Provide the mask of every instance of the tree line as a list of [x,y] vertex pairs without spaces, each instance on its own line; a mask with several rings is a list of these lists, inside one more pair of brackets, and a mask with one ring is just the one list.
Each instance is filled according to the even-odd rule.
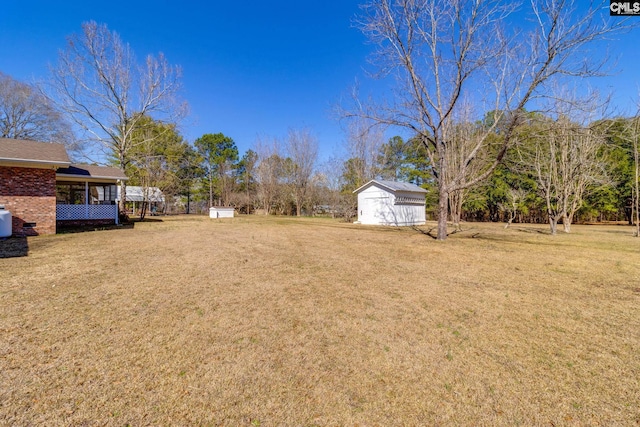
[[[385,139],[385,134],[366,120],[357,117],[349,122],[345,159],[333,159],[321,164],[318,157],[318,140],[310,129],[292,129],[284,139],[258,140],[254,147],[241,155],[232,137],[219,133],[204,134],[191,143],[182,136],[176,124],[152,118],[149,114],[135,113],[129,125],[126,145],[109,140],[110,164],[123,167],[131,185],[160,188],[166,196],[168,212],[205,212],[211,205],[232,206],[241,212],[288,215],[326,214],[352,220],[356,212],[356,198],[353,191],[373,178],[410,182],[429,190],[426,209],[431,220],[439,216],[438,183],[421,134],[404,139],[400,135]],[[502,145],[507,131],[512,133],[513,144],[488,179],[476,185],[449,191],[447,201],[448,221],[456,227],[463,221],[502,221],[508,225],[514,222],[548,223],[553,234],[561,223],[568,233],[573,222],[624,221],[630,224],[638,224],[638,139],[640,135],[639,117],[598,119],[593,121],[579,120],[573,112],[557,108],[555,114],[525,113],[512,131],[503,123],[495,123],[498,116],[504,121],[504,113],[490,112],[480,121],[459,121],[452,125],[448,164],[452,169],[478,137],[487,141],[486,159],[478,158],[473,166],[482,170]],[[0,75],[0,130],[2,137],[46,141],[65,140],[74,151],[78,144],[64,115],[34,86],[17,81],[6,75]],[[469,174],[479,173],[467,165]]]
[[[204,134],[190,144],[183,139],[177,126],[188,110],[180,98],[181,68],[169,63],[162,53],[138,60],[129,45],[105,25],[85,22],[80,33],[71,35],[51,71],[49,81],[41,87],[26,85],[0,74],[3,114],[0,119],[6,137],[48,140],[64,137],[78,159],[96,150],[127,172],[131,185],[158,186],[176,201],[237,206],[241,211],[301,215],[324,211],[350,219],[354,213],[354,189],[374,177],[410,181],[431,190],[427,208],[438,222],[437,239],[446,240],[449,221],[457,228],[463,219],[548,222],[553,234],[561,223],[567,233],[575,220],[623,219],[638,222],[637,119],[584,118],[572,108],[580,103],[562,91],[575,79],[603,75],[608,58],[589,55],[595,43],[632,27],[628,20],[600,20],[604,0],[587,4],[569,0],[532,2],[416,0],[370,0],[355,21],[375,49],[371,62],[379,78],[388,80],[391,93],[364,101],[355,90],[352,104],[340,113],[348,123],[346,160],[334,159],[318,166],[318,141],[309,129],[293,130],[282,140],[261,141],[241,156],[232,138],[221,133]],[[407,140],[397,136],[386,141],[387,132],[402,132]],[[34,124],[27,127],[19,121],[24,119]],[[123,182],[121,204],[127,191]]]
[[[559,224],[569,233],[573,222],[625,221],[629,224],[638,224],[638,140],[640,136],[640,117],[612,118],[584,121],[566,109],[563,114],[526,113],[513,132],[513,144],[487,180],[479,182],[475,185],[449,192],[447,202],[448,222],[459,229],[461,221],[504,221],[508,227],[512,222],[548,223],[552,234],[556,233]],[[396,136],[383,143],[381,135],[374,135],[369,131],[356,133],[350,140],[350,157],[342,166],[342,192],[349,192],[373,178],[410,182],[429,190],[426,209],[429,217],[435,220],[439,214],[438,184],[419,134],[407,139]],[[451,167],[465,154],[465,142],[473,141],[477,134],[485,134],[487,126],[493,126],[494,112],[489,112],[482,121],[456,123],[455,133],[464,136],[448,147]],[[490,143],[486,155],[490,160],[502,146],[505,129],[500,125],[485,137]],[[487,160],[480,158],[470,167],[485,168]]]
[[[173,127],[146,120],[133,139],[136,143],[127,172],[132,184],[159,187],[176,203],[176,208],[186,210],[187,199],[200,212],[213,205],[232,206],[245,213],[300,215],[329,214],[351,220],[355,214],[356,198],[353,191],[372,179],[394,180],[413,183],[429,190],[426,208],[430,217],[436,220],[438,213],[438,189],[424,147],[418,136],[406,139],[396,135],[386,140],[383,133],[355,131],[350,137],[349,157],[320,164],[318,160],[318,141],[309,129],[291,130],[284,140],[260,141],[241,156],[233,139],[221,133],[203,135],[192,144],[187,143]],[[567,233],[574,222],[624,221],[630,224],[637,222],[638,153],[637,148],[640,126],[639,118],[601,119],[584,124],[563,114],[554,116],[530,112],[515,130],[516,141],[501,163],[487,180],[472,187],[450,192],[448,201],[449,221],[459,228],[461,221],[501,221],[509,225],[514,222],[549,223],[551,232],[556,233],[559,223]],[[459,132],[470,140],[476,132],[482,132],[495,115],[492,111],[480,122],[458,124]],[[498,147],[503,136],[498,126],[491,137]]]
[[[233,206],[241,212],[289,215],[329,214],[351,220],[355,214],[356,200],[353,191],[373,178],[409,182],[429,190],[426,209],[431,219],[436,219],[438,214],[438,190],[431,163],[419,135],[404,139],[398,135],[385,140],[384,133],[362,120],[351,120],[346,145],[347,158],[319,164],[317,139],[310,129],[291,130],[284,140],[263,140],[241,155],[233,138],[222,133],[205,134],[190,143],[181,134],[176,124],[153,119],[149,115],[139,114],[131,127],[127,151],[123,154],[114,148],[110,153],[110,163],[123,166],[131,185],[160,188],[166,196],[170,212],[205,212],[210,205]],[[570,112],[555,114],[527,113],[513,132],[514,146],[487,180],[472,187],[449,192],[448,199],[449,222],[457,226],[463,221],[488,221],[549,223],[553,233],[560,222],[568,232],[573,222],[623,221],[633,224],[638,222],[638,139],[640,135],[640,121],[637,117],[601,119],[586,123],[570,119]],[[0,130],[2,137],[46,141],[64,140],[73,143],[71,128],[61,115],[34,86],[19,82],[6,75],[0,75]],[[496,112],[489,112],[481,121],[457,123],[452,134],[462,141],[473,141],[479,133],[496,147],[500,147],[506,131],[503,124],[495,125]],[[459,144],[457,153],[451,146],[452,161],[464,155],[464,144]],[[484,137],[489,126],[493,131]]]

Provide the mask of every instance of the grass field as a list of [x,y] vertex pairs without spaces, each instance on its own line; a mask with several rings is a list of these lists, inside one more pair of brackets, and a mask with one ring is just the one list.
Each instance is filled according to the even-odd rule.
[[640,425],[640,239],[633,238],[631,228],[619,226],[574,226],[572,235],[548,236],[545,226],[515,226],[505,231],[500,224],[470,224],[443,244],[416,230],[360,226],[321,219],[242,217],[226,220],[182,216],[135,224],[133,228],[0,241],[0,255],[22,250],[27,256],[0,259],[0,425],[133,425],[317,426],[470,425]]

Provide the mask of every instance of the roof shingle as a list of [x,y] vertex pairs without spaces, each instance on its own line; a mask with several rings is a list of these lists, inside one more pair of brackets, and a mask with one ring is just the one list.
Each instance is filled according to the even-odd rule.
[[0,138],[0,161],[7,161],[20,163],[47,164],[64,166],[71,164],[65,148],[63,144],[37,142],[33,141],[4,138]]

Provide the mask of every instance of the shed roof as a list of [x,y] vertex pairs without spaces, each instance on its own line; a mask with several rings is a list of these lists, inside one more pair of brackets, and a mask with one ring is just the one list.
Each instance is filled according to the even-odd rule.
[[83,164],[73,164],[68,167],[58,169],[56,173],[57,177],[71,178],[69,179],[76,178],[84,180],[126,180],[128,179],[121,169],[114,167],[102,166]]
[[69,157],[63,144],[55,143],[47,143],[23,140],[4,138],[0,138],[0,162],[7,163],[24,165],[25,167],[52,166],[66,166],[70,165]]
[[368,182],[354,191],[355,194],[375,184],[393,192],[401,191],[406,192],[427,193],[427,190],[414,184],[402,182],[375,179]]

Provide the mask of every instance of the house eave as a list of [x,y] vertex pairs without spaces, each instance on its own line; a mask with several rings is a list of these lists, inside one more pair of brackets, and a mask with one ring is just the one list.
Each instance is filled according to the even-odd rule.
[[9,167],[38,168],[36,169],[54,169],[67,167],[71,165],[71,162],[57,161],[51,161],[28,159],[6,158],[0,158],[0,166]]
[[62,181],[89,182],[112,183],[116,183],[120,181],[125,181],[129,179],[126,177],[120,177],[98,176],[77,175],[71,174],[61,174],[57,173],[56,176],[56,181]]

